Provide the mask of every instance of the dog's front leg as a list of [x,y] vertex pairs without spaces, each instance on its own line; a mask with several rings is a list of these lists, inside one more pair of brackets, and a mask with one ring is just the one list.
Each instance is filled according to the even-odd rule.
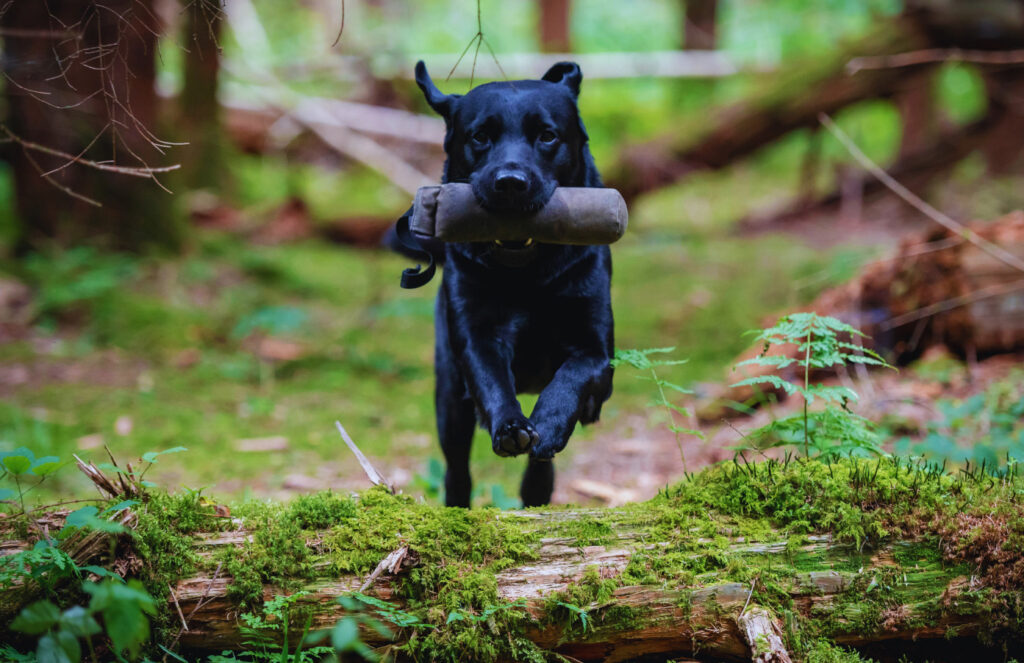
[[538,433],[523,413],[516,397],[511,366],[511,350],[505,343],[501,334],[495,332],[484,334],[475,333],[456,349],[461,370],[478,411],[480,422],[491,435],[493,451],[500,456],[514,456],[526,452],[538,442]]
[[531,458],[539,460],[549,460],[564,448],[578,421],[590,423],[598,418],[601,406],[609,394],[613,372],[608,357],[603,354],[593,355],[575,355],[566,360],[556,372],[552,380],[542,391],[530,417],[540,436],[540,442],[530,452]]

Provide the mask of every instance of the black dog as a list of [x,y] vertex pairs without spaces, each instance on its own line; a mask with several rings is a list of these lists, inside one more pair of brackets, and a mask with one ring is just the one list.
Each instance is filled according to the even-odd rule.
[[[445,484],[447,505],[469,507],[471,491],[469,463],[471,441],[477,422],[490,433],[494,452],[502,457],[530,453],[520,493],[526,507],[549,503],[554,483],[553,456],[564,448],[577,423],[595,422],[612,388],[613,319],[610,300],[611,261],[609,247],[540,244],[528,242],[434,244],[427,247],[445,267],[435,310],[435,402],[439,437],[447,463]],[[588,137],[576,106],[583,74],[575,63],[557,63],[539,80],[491,83],[478,86],[465,95],[444,95],[433,83],[422,61],[416,66],[416,80],[430,106],[446,120],[444,182],[469,182],[481,206],[498,215],[537,211],[546,204],[557,186],[601,187],[601,181],[588,148]],[[515,395],[524,392],[541,394],[529,418],[524,415]]]

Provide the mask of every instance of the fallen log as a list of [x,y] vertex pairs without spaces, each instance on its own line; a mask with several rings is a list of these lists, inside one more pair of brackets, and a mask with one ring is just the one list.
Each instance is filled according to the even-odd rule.
[[[102,563],[143,579],[153,594],[167,599],[157,627],[157,643],[189,653],[245,649],[253,634],[242,617],[278,595],[295,595],[292,630],[325,628],[352,614],[334,599],[362,590],[367,614],[393,628],[393,640],[362,622],[362,640],[397,660],[501,661],[511,660],[628,661],[687,657],[697,660],[804,660],[816,647],[881,645],[890,657],[922,651],[934,640],[944,648],[994,646],[1017,652],[1024,629],[1012,614],[1024,591],[1024,557],[1013,541],[1024,526],[1019,500],[1024,482],[1017,475],[954,477],[892,459],[719,465],[670,488],[653,500],[616,509],[549,508],[515,512],[437,508],[377,487],[358,496],[323,493],[302,497],[287,505],[247,503],[228,511],[195,495],[149,494],[124,522],[134,523],[134,533],[111,546],[90,545],[78,563]],[[0,595],[0,623],[6,623],[29,598],[21,587]],[[17,537],[0,545],[3,555],[32,544]],[[263,634],[279,640],[281,629]]]
[[[1014,0],[992,0],[980,3],[963,0],[917,0],[908,3],[902,16],[873,25],[870,35],[839,48],[836,52],[802,62],[793,62],[764,78],[757,91],[740,103],[715,113],[714,123],[707,124],[705,116],[698,119],[701,125],[626,148],[606,174],[606,185],[619,189],[628,200],[674,182],[696,170],[721,168],[738,160],[793,131],[816,126],[818,114],[835,115],[838,111],[861,101],[899,96],[915,78],[933,71],[942,61],[936,58],[907,57],[907,52],[915,53],[923,49],[977,49],[973,60],[980,61],[984,52],[1019,48],[1024,42],[1024,21]],[[998,68],[999,57],[992,57],[991,67]],[[990,102],[998,105],[998,95],[991,95]],[[872,66],[863,66],[866,59]]]
[[[947,173],[972,152],[993,139],[1006,135],[999,130],[1004,113],[990,113],[981,119],[959,128],[941,134],[928,144],[901,157],[885,171],[912,190],[918,191]],[[855,190],[864,202],[889,192],[885,185],[869,173],[852,173],[833,191],[816,198],[804,198],[781,210],[768,215],[756,215],[739,220],[738,225],[744,232],[776,231],[788,224],[820,214],[834,214],[840,211],[844,202],[844,191]]]
[[[851,281],[821,293],[805,310],[838,318],[862,331],[867,337],[853,340],[886,357],[894,365],[907,365],[933,347],[944,347],[960,358],[975,358],[1024,351],[1024,271],[964,238],[966,234],[940,229],[906,237],[893,254],[868,263]],[[1024,211],[1017,211],[990,222],[974,221],[965,227],[983,241],[1005,252],[1008,257],[1024,261]],[[725,386],[706,396],[697,416],[708,422],[737,413],[727,403],[758,403],[768,394],[783,401],[787,393],[763,385]],[[737,371],[730,369],[723,379],[725,385],[776,371],[772,366],[746,365]],[[801,355],[796,345],[773,347],[770,353],[799,359]],[[734,365],[760,355],[763,348],[752,345],[734,361]],[[831,371],[818,371],[812,379],[835,377]]]
[[[671,183],[696,170],[722,167],[797,129],[817,126],[819,113],[833,114],[855,102],[889,96],[902,87],[908,74],[908,69],[878,69],[861,71],[854,75],[847,73],[846,65],[853,57],[866,54],[887,55],[923,47],[929,42],[915,22],[901,18],[881,25],[868,36],[827,57],[789,66],[766,78],[752,97],[717,114],[714,122],[704,130],[695,132],[679,132],[639,145],[630,146],[622,153],[605,178],[609,186],[619,189],[628,200]],[[911,68],[915,73],[935,65],[926,64]]]

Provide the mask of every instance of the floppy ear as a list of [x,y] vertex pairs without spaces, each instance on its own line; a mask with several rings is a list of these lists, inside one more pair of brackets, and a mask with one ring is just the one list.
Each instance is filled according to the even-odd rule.
[[555,64],[543,75],[542,80],[558,84],[564,85],[569,88],[573,95],[578,97],[583,76],[580,67],[575,62],[559,62]]
[[424,62],[421,60],[416,64],[415,71],[415,79],[417,84],[422,91],[428,103],[432,109],[447,120],[451,116],[452,104],[457,95],[446,95],[441,92],[433,82],[427,70]]

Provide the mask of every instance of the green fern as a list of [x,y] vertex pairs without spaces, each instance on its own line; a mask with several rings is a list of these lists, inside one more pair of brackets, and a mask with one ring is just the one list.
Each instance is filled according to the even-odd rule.
[[699,431],[677,425],[675,416],[690,417],[690,410],[669,401],[666,395],[666,389],[685,395],[694,393],[659,376],[656,369],[661,367],[685,364],[688,360],[677,360],[652,358],[651,355],[672,353],[676,348],[669,348],[631,349],[617,349],[610,365],[617,367],[624,364],[641,371],[649,372],[649,375],[642,375],[637,377],[650,380],[657,386],[657,396],[651,404],[665,409],[669,420],[669,430],[673,433],[682,461],[684,472],[688,473],[685,456],[680,438],[682,434],[692,435],[704,440],[704,435]]
[[[791,314],[782,318],[772,328],[751,332],[762,345],[762,352],[757,357],[738,363],[737,367],[752,365],[769,367],[778,372],[795,365],[802,370],[802,384],[795,384],[774,373],[745,379],[732,386],[768,386],[803,398],[803,413],[775,421],[753,432],[748,438],[757,449],[785,446],[803,446],[805,455],[809,457],[812,448],[822,455],[846,455],[864,451],[878,455],[882,454],[880,437],[876,432],[873,423],[853,413],[849,406],[858,400],[858,394],[848,387],[811,384],[810,377],[813,371],[855,364],[894,368],[875,352],[853,342],[866,336],[859,330],[832,317],[822,316],[812,312]],[[783,354],[769,355],[771,348],[796,344],[799,356],[794,357]],[[815,411],[809,409],[818,400],[824,404],[823,409]]]

